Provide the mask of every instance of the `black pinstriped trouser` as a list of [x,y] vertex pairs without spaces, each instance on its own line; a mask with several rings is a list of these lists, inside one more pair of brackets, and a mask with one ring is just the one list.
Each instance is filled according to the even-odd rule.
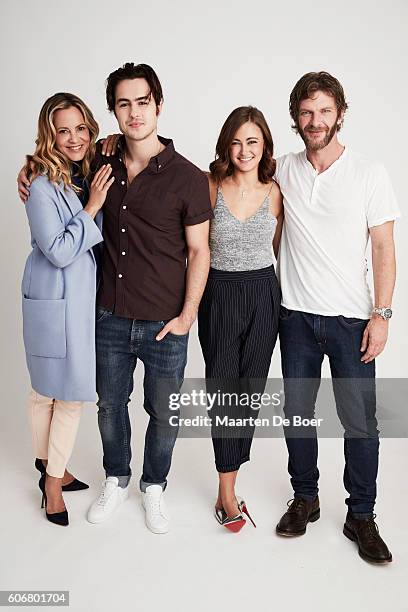
[[[257,270],[230,272],[211,269],[198,313],[199,338],[204,356],[207,392],[237,393],[242,394],[263,393],[277,336],[281,295],[274,269],[274,266]],[[249,460],[254,428],[248,425],[240,428],[217,424],[216,416],[237,419],[257,416],[258,411],[247,405],[243,406],[233,402],[228,406],[220,402],[215,404],[210,413],[212,420],[212,435],[215,457],[216,468],[218,472],[228,472],[238,470],[241,464]]]

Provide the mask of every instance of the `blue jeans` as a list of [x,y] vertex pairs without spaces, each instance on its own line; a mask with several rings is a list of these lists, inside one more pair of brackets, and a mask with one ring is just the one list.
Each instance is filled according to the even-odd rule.
[[[321,366],[325,354],[329,358],[336,409],[344,430],[344,449],[345,465],[343,482],[349,496],[345,503],[357,518],[371,517],[375,503],[379,445],[376,415],[375,372],[375,361],[365,364],[361,360],[360,346],[367,320],[334,316],[324,316],[289,310],[281,306],[279,329],[285,396],[285,417],[291,419],[296,415],[309,419],[314,417],[315,403],[321,379]],[[308,427],[307,437],[302,437],[302,430],[289,426],[284,428],[289,457],[288,469],[295,495],[310,501],[317,496],[319,472],[317,467],[318,447],[316,429]]]
[[97,307],[96,320],[96,347],[97,363],[98,423],[103,445],[103,463],[106,475],[118,477],[120,486],[126,487],[131,477],[131,429],[128,410],[128,405],[133,388],[133,376],[138,357],[143,363],[145,368],[144,383],[144,408],[150,416],[145,438],[144,461],[140,487],[143,492],[151,484],[158,484],[165,488],[178,428],[169,424],[169,417],[178,413],[169,409],[169,393],[178,393],[183,382],[184,372],[187,356],[188,334],[180,335],[168,334],[159,342],[155,338],[166,322],[160,321],[135,320],[119,317],[100,307]]

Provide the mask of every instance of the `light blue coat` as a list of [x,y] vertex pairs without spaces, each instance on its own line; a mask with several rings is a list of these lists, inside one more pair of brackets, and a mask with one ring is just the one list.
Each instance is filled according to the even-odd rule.
[[95,380],[95,322],[96,264],[92,247],[103,240],[101,232],[102,215],[98,213],[95,221],[83,209],[81,202],[74,191],[52,183],[43,175],[33,181],[30,187],[30,195],[25,207],[30,224],[32,250],[26,262],[22,284],[23,316],[23,332],[27,363],[33,389],[43,395],[67,401],[94,401],[96,397]]

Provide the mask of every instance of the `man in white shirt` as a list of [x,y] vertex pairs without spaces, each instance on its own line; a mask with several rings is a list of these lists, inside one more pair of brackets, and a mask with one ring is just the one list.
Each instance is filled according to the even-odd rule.
[[[373,563],[388,563],[392,557],[374,522],[379,443],[376,417],[375,378],[375,358],[383,351],[387,338],[395,276],[395,257],[392,224],[399,214],[389,177],[381,164],[372,162],[339,143],[338,137],[347,107],[343,89],[337,79],[325,72],[305,74],[295,86],[290,97],[290,111],[295,130],[303,138],[306,149],[299,153],[286,155],[279,159],[276,174],[284,199],[285,219],[280,252],[279,271],[282,293],[282,307],[280,319],[280,338],[283,374],[285,382],[285,415],[292,423],[285,430],[294,500],[277,525],[277,533],[286,537],[305,534],[307,523],[319,519],[317,454],[318,450],[316,429],[294,427],[294,417],[313,418],[316,398],[320,383],[322,362],[325,355],[329,358],[338,415],[344,428],[344,485],[350,496],[346,501],[348,511],[343,531],[348,538],[357,542],[360,556]],[[366,278],[367,266],[365,254],[369,237],[371,241],[375,299],[373,304]]]

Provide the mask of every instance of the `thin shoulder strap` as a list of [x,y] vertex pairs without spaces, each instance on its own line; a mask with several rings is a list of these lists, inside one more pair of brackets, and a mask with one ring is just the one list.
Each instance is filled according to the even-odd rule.
[[271,185],[266,197],[269,198],[271,191],[273,187],[274,182],[272,179]]
[[222,206],[223,204],[223,195],[221,189],[221,185],[219,184],[217,184],[215,192],[215,199],[214,208],[217,207]]
[[269,198],[273,185],[273,180],[272,183],[265,197],[262,205],[261,208],[264,209],[268,208],[269,210],[270,201],[269,203]]

